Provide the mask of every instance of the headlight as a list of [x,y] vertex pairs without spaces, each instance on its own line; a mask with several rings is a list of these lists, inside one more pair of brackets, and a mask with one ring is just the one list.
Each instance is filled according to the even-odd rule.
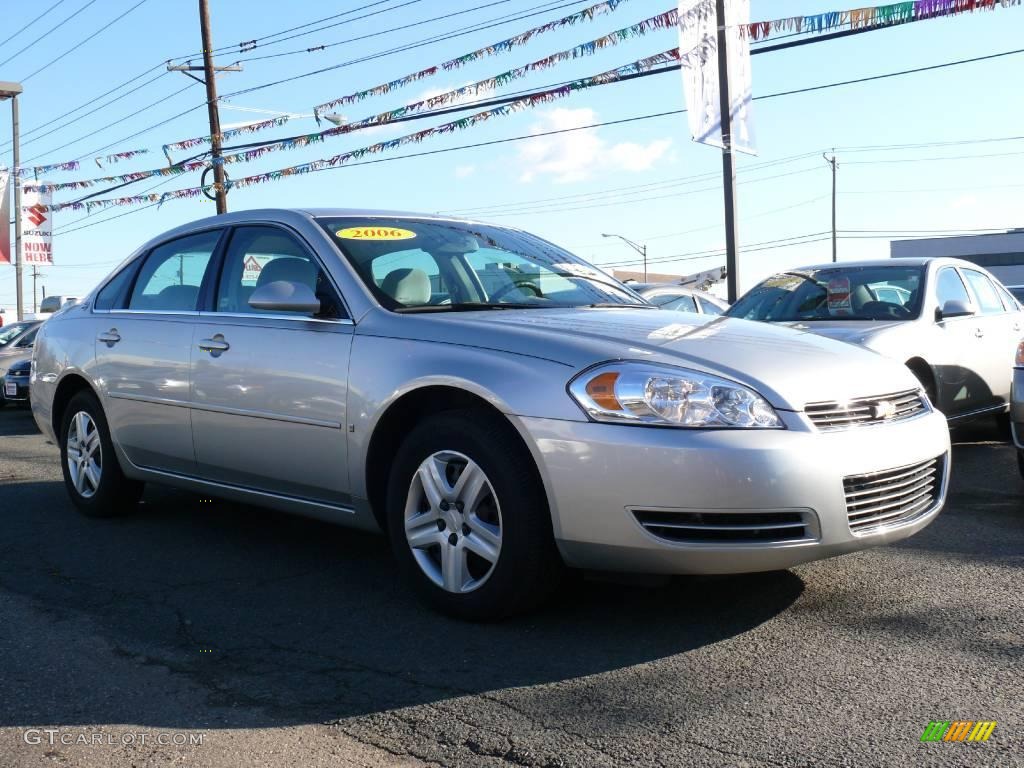
[[741,384],[708,374],[686,369],[635,362],[605,364],[585,371],[570,382],[569,393],[592,419],[605,422],[697,428],[713,427],[726,428],[785,428],[779,416],[763,397]]

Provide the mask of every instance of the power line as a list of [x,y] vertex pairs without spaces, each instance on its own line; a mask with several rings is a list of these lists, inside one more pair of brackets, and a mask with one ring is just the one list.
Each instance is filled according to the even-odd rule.
[[[260,42],[311,26],[355,13],[384,4],[391,0],[377,0],[377,2],[370,3],[356,8],[326,17],[301,25],[265,35],[260,37],[219,48],[212,50],[214,55],[230,51],[237,48],[241,52],[249,45],[258,45]],[[180,61],[202,55],[201,51],[184,56],[172,57],[171,61]]]
[[485,4],[439,16],[433,17],[403,25],[326,44],[259,56],[243,57],[240,62],[251,62],[277,58],[306,53],[321,52],[331,48],[350,43],[356,42],[439,21],[506,3],[512,0],[496,0]]
[[523,14],[512,18],[500,17],[505,19],[491,23],[484,22],[472,28],[435,36],[401,46],[286,78],[226,94],[221,99],[225,99],[257,91],[361,63],[378,59],[463,36],[552,11],[578,4],[579,0],[575,0],[541,10]]
[[[204,102],[171,117],[130,135],[117,140],[98,149],[82,154],[77,159],[86,158],[136,137],[163,125],[191,112],[206,106]],[[62,145],[23,161],[23,165],[73,145],[93,136],[100,131],[119,125],[133,115],[129,115],[82,135]],[[188,89],[197,85],[196,81],[191,81],[180,89],[155,101],[133,114],[158,106]]]
[[[152,78],[116,97],[64,123],[55,126],[50,130],[36,136],[26,141],[21,141],[21,146],[24,147],[34,142],[61,131],[87,117],[103,110],[113,104],[150,85],[170,73],[165,70]],[[37,133],[44,125],[36,129]],[[94,99],[91,103],[96,103]]]
[[[35,133],[56,122],[94,104],[99,100],[144,77],[154,71],[160,69],[164,69],[163,74],[168,74],[163,64],[152,67],[103,93],[62,114],[48,120],[34,128],[21,132],[22,138]],[[12,144],[12,140],[8,140],[0,144],[0,148],[6,147]],[[89,112],[75,119],[79,119],[93,113]],[[29,143],[23,141],[22,145]],[[148,81],[145,85],[153,81]],[[116,99],[108,103],[113,103]]]
[[[265,43],[262,47],[274,45],[331,28],[347,24],[403,8],[407,6],[422,2],[422,0],[408,0],[401,4],[369,13],[322,27],[318,29],[284,37],[280,39]],[[252,49],[247,48],[239,52],[244,52]],[[507,2],[510,0],[501,0],[501,2]],[[241,50],[243,46],[239,46]]]
[[56,2],[36,17],[12,34],[7,38],[0,42],[0,46],[4,45],[55,9],[58,6],[62,4],[66,0],[58,0]]
[[[760,96],[754,99],[767,99],[859,83],[885,78],[939,69],[952,66],[1024,53],[1024,48],[1011,51],[904,70],[878,75],[797,89]],[[384,158],[368,162],[380,162],[411,157],[422,156],[517,141],[537,137],[538,133],[524,136],[514,137],[406,155],[399,158]],[[557,131],[542,135],[550,135],[554,133],[562,133],[607,125],[619,124],[683,113],[685,108],[658,113]],[[669,65],[661,68],[635,74],[628,79],[659,74],[680,69],[678,65]],[[313,172],[331,170],[351,166],[351,164],[327,167]],[[188,110],[165,121],[169,122],[192,110]],[[131,138],[158,126],[153,126],[127,138]],[[95,151],[103,151],[126,138]],[[621,82],[628,78],[623,78],[614,82]]]
[[26,81],[48,68],[96,37],[142,5],[149,0],[140,0],[137,3],[94,32],[66,51],[35,70],[31,73],[21,78],[21,83]]
[[[577,0],[552,7],[550,1],[535,7],[543,10],[527,9],[530,13],[499,17],[480,23],[488,26],[479,25],[454,33],[444,33],[406,45],[382,51],[320,70],[284,80],[222,95],[219,100],[225,101],[233,97],[311,75],[381,58],[450,39],[484,29],[500,26],[550,11],[564,8],[580,2]],[[192,112],[207,106],[205,101],[172,117],[140,130],[127,137],[118,140],[101,148],[106,149],[141,135]],[[36,156],[32,160],[40,158],[70,146],[98,132],[122,123],[125,117],[113,123],[104,126],[65,144]],[[177,91],[169,96],[135,111],[134,117],[160,104],[182,91]]]
[[96,0],[89,0],[83,6],[37,38],[4,61],[0,62],[0,67],[13,60],[23,53],[31,48],[37,43],[61,27],[90,6],[96,2]]

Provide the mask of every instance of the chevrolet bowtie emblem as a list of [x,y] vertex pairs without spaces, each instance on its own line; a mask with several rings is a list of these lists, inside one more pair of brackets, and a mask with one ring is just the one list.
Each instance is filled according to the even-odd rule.
[[880,401],[872,404],[872,418],[879,420],[883,420],[891,418],[896,414],[896,405],[891,401]]

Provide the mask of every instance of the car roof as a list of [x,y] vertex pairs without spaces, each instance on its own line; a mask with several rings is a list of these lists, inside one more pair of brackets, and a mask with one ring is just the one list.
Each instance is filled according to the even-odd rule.
[[[483,223],[468,219],[439,213],[427,213],[372,209],[340,208],[261,208],[243,210],[195,220],[158,234],[142,245],[139,250],[145,250],[159,243],[206,229],[236,224],[268,222],[294,225],[314,218],[327,217],[362,218],[399,218],[466,223],[479,225]],[[498,226],[511,231],[518,231],[515,227],[487,224],[487,226]]]
[[803,266],[784,271],[795,272],[848,267],[857,268],[895,266],[909,267],[916,266],[928,266],[932,264],[967,267],[978,269],[978,265],[965,260],[951,257],[902,257],[896,258],[865,260],[830,262]]

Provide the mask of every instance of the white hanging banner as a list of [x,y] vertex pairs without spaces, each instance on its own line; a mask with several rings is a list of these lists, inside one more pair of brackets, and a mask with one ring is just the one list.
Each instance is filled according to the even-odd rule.
[[21,213],[23,262],[27,264],[53,264],[52,245],[52,213],[48,210],[52,203],[52,191],[42,192],[34,191],[23,191]]
[[0,191],[2,195],[0,199],[0,263],[11,264],[10,221],[9,190],[9,181],[10,175],[7,170],[0,170]]
[[[717,18],[714,0],[679,0],[679,37],[684,91],[692,140],[723,148],[719,83]],[[752,81],[749,39],[744,33],[750,20],[749,0],[725,0],[727,64],[730,90],[732,147],[735,151],[756,155],[752,125]]]

